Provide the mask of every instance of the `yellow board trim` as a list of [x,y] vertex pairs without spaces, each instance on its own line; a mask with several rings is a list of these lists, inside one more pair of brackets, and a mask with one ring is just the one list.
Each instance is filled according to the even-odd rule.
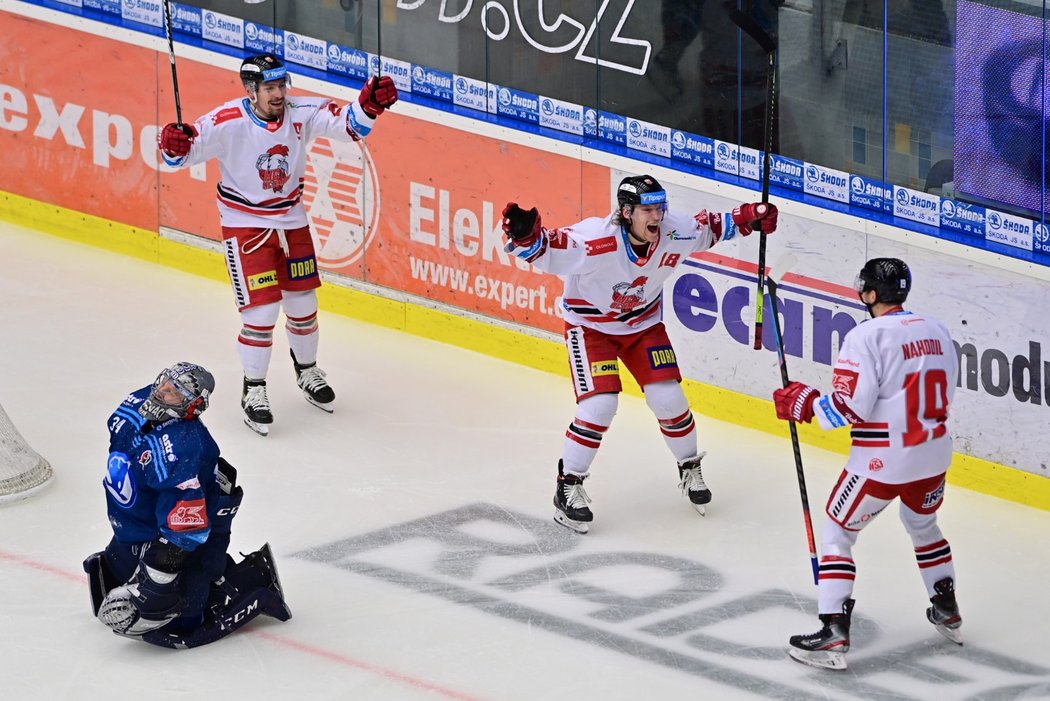
[[[334,284],[326,284],[319,290],[319,304],[324,310],[445,343],[548,372],[569,376],[563,344],[459,315]],[[0,191],[0,219],[69,240],[87,244],[224,282],[228,278],[221,254],[160,236],[153,232]],[[1035,508],[1050,510],[1050,479],[957,452],[948,479],[952,484]],[[786,425],[775,417],[771,402],[692,380],[682,382],[689,402],[699,412],[722,420],[733,416],[736,423],[772,434],[787,436]],[[845,432],[826,432],[813,425],[800,425],[800,441],[846,455],[850,443]],[[625,392],[640,396],[640,387],[625,375]],[[716,406],[718,413],[704,410]]]

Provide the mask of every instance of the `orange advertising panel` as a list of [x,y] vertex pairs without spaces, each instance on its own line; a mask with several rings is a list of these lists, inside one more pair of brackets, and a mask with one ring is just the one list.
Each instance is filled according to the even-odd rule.
[[157,177],[155,166],[156,85],[159,55],[154,51],[109,40],[5,12],[0,12],[0,135],[4,166],[0,171],[0,190],[154,231],[157,227]]
[[[445,126],[438,111],[435,122],[400,114],[395,105],[366,140],[352,144],[320,139],[310,148],[305,201],[310,217],[322,269],[474,312],[558,332],[561,282],[505,254],[499,216],[508,199],[539,208],[546,226],[564,226],[590,215],[602,215],[611,210],[609,168],[581,162],[578,148],[566,143],[564,156]],[[162,226],[218,240],[219,223],[214,194],[219,175],[218,163],[173,172],[157,159],[156,126],[176,119],[168,54],[7,13],[0,14],[0,144],[6,158],[0,189],[149,230]],[[180,57],[178,71],[184,120],[188,122],[241,93],[236,58],[221,58],[221,68]],[[71,70],[66,56],[92,56],[91,70]]]

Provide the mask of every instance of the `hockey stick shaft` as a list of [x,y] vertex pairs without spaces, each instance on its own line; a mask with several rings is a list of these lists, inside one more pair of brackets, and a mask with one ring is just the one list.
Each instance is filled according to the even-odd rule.
[[[806,532],[811,562],[813,578],[815,586],[819,583],[819,569],[807,489],[806,486],[797,427],[794,421],[789,421],[789,426]],[[767,278],[766,282],[768,286],[773,318],[773,322],[777,344],[778,360],[783,388],[787,387],[790,382],[786,361],[786,356],[783,346],[783,338],[782,329],[777,309],[777,282],[771,278]]]
[[169,51],[169,56],[172,75],[174,97],[177,117],[177,124],[181,127],[183,123],[181,104],[178,80],[173,35],[171,5],[171,0],[164,0],[164,12],[165,28]]
[[[734,7],[729,10],[730,19],[757,43],[767,55],[767,71],[766,75],[767,89],[763,130],[763,150],[762,189],[761,202],[768,205],[770,188],[771,155],[773,148],[774,126],[776,103],[776,75],[777,43],[754,19]],[[754,350],[761,350],[763,343],[763,327],[764,321],[766,268],[765,264],[767,232],[760,229],[757,274]]]

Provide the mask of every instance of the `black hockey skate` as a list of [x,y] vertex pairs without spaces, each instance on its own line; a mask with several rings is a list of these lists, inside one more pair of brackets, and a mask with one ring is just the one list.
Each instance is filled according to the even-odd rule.
[[299,364],[295,357],[294,352],[291,353],[297,378],[297,385],[302,390],[307,401],[317,407],[328,413],[333,413],[334,409],[333,404],[335,397],[334,391],[326,381],[326,373],[317,367],[316,362],[308,364]]
[[935,596],[930,599],[932,606],[928,607],[926,613],[928,619],[944,637],[957,644],[962,645],[963,641],[959,629],[962,622],[954,590],[954,583],[950,576],[937,581],[934,585]]
[[267,436],[269,431],[269,425],[273,423],[273,418],[267,394],[265,380],[251,380],[244,378],[241,406],[245,414],[244,423],[251,429],[261,436]]
[[591,502],[583,487],[584,476],[563,473],[563,461],[559,459],[557,484],[554,500],[555,511],[554,518],[556,522],[582,534],[588,532],[590,523],[593,519],[593,514],[587,505]]
[[852,598],[843,603],[843,612],[839,614],[820,614],[819,618],[823,625],[822,629],[812,634],[791,636],[789,642],[791,646],[788,650],[789,656],[800,663],[815,667],[836,670],[845,670],[847,666],[845,656],[850,647],[849,635],[852,612],[855,602]]
[[703,478],[701,468],[701,461],[707,453],[701,452],[696,457],[679,464],[678,468],[680,476],[680,488],[688,497],[695,510],[702,516],[706,515],[705,505],[711,501],[712,495]]

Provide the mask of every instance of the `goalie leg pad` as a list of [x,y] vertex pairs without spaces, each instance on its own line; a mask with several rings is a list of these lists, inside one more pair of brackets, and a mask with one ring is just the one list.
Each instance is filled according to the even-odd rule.
[[122,584],[111,573],[104,557],[104,553],[100,551],[89,556],[83,563],[83,567],[88,576],[91,602],[93,615],[97,616],[100,608],[108,592]]
[[[185,649],[197,647],[217,641],[236,631],[264,612],[285,621],[291,616],[280,597],[270,589],[257,589],[245,595],[240,595],[231,601],[220,611],[216,611],[199,627],[187,633],[166,633],[160,630],[145,633],[140,637],[144,642],[168,648]],[[270,613],[282,609],[286,612],[287,616],[282,618]]]

